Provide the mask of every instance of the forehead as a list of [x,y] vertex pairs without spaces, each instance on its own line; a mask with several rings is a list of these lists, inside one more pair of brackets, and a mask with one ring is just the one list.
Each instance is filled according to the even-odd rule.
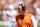
[[22,8],[21,4],[20,6],[19,4],[19,8]]

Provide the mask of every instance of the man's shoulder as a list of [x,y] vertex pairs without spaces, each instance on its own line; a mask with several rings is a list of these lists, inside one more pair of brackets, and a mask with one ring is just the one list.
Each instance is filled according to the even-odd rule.
[[24,13],[27,15],[33,15],[30,13]]
[[26,17],[29,16],[31,17],[33,15],[31,13],[27,13],[26,16]]
[[20,16],[20,15],[19,13],[16,17],[16,18]]
[[19,18],[20,20],[20,15],[19,13],[16,17],[16,20],[17,22]]
[[30,13],[28,13],[28,15],[33,15]]

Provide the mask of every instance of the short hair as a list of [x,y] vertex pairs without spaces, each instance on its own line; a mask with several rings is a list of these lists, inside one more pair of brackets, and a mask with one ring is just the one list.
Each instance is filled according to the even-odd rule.
[[26,10],[25,5],[21,4],[19,4],[19,7],[21,5],[22,7],[22,9],[25,13],[25,8]]

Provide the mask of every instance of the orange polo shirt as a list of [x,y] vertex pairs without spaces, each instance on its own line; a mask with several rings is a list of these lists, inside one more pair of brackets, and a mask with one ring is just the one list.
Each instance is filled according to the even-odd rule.
[[32,24],[31,14],[29,13],[27,14],[26,12],[24,15],[24,19],[22,19],[21,14],[20,14],[16,16],[16,20],[18,25],[18,27],[33,27]]

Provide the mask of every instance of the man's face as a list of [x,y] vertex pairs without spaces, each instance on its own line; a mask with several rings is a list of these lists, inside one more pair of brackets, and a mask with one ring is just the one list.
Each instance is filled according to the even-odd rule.
[[22,7],[21,4],[18,8],[19,13],[22,12]]

